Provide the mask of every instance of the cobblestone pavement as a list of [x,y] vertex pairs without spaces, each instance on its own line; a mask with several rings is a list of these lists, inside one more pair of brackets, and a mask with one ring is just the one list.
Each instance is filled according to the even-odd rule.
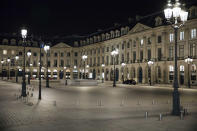
[[[0,131],[74,131],[148,131],[197,131],[197,90],[180,90],[181,98],[181,105],[188,110],[189,114],[185,116],[182,121],[179,116],[170,116],[171,106],[171,101],[172,89],[168,88],[141,87],[133,86],[130,88],[114,88],[102,86],[87,87],[85,86],[81,87],[77,86],[67,86],[67,87],[59,85],[49,89],[42,87],[42,100],[38,101],[38,92],[37,85],[30,85],[27,90],[29,93],[28,101],[25,99],[17,99],[20,92],[21,85],[19,84],[2,81],[0,81]],[[159,121],[159,116],[160,112],[163,116],[163,120]],[[145,120],[145,112],[148,112],[148,118]]]

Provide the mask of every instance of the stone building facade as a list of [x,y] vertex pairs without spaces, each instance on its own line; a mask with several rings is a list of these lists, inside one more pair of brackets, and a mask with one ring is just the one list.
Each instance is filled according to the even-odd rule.
[[[70,44],[62,41],[55,43],[53,43],[50,49],[50,54],[48,63],[49,65],[49,77],[52,79],[81,79],[85,70],[86,74],[86,78],[102,80],[103,77],[105,81],[111,81],[114,79],[113,75],[116,74],[116,80],[120,82],[127,79],[133,79],[138,83],[149,83],[149,75],[151,75],[151,83],[173,83],[174,67],[174,32],[170,25],[166,24],[166,23],[162,16],[155,16],[153,17],[149,17],[134,21],[126,25],[120,26],[97,32],[81,39]],[[191,6],[189,9],[189,19],[182,28],[178,29],[178,47],[177,51],[178,57],[178,79],[180,84],[187,84],[189,76],[192,84],[197,84],[196,72],[197,60],[197,6]],[[5,36],[1,38],[0,52],[1,60],[5,60],[1,67],[2,71],[1,75],[6,76],[8,75],[14,79],[18,68],[18,75],[21,75],[23,55],[22,41],[13,37],[6,38]],[[39,74],[39,43],[35,41],[27,41],[26,51],[31,50],[32,54],[30,58],[26,57],[26,66],[27,64],[26,72],[30,72],[31,79],[36,79]],[[45,78],[46,74],[46,54],[42,48],[41,58],[42,72],[42,77]],[[117,48],[119,52],[114,61],[110,53]],[[189,66],[184,60],[189,57],[194,61]],[[83,55],[87,55],[87,59],[85,61],[85,66],[82,57]],[[14,59],[17,53],[19,56],[18,62]],[[148,64],[150,60],[154,62],[149,68]],[[120,63],[125,63],[127,66],[122,67]],[[6,62],[8,57],[11,59],[10,63]],[[114,63],[115,61],[115,72],[114,69]],[[104,67],[100,66],[104,63]]]

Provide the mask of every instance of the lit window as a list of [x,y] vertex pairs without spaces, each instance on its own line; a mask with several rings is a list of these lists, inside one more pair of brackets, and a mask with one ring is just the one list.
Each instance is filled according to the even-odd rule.
[[184,31],[181,31],[180,34],[180,40],[184,40]]
[[172,72],[174,71],[174,68],[171,64],[169,67],[169,71]]
[[191,29],[191,36],[192,40],[194,38],[196,38],[196,29]]
[[174,36],[175,35],[171,33],[169,37],[170,37],[170,42],[173,42]]
[[141,47],[144,43],[144,40],[142,38],[141,41]]
[[180,67],[180,71],[184,71],[184,66],[182,64]]
[[3,55],[7,55],[7,50],[3,50]]

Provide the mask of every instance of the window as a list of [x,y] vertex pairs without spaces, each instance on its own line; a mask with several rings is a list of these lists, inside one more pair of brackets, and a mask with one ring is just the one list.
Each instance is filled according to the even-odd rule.
[[102,53],[104,53],[105,49],[106,48],[102,48]]
[[162,37],[160,36],[159,35],[157,39],[159,44],[160,43],[162,42]]
[[181,31],[180,34],[180,40],[184,40],[184,31]]
[[54,67],[57,67],[57,60],[54,60]]
[[192,40],[194,38],[196,38],[196,29],[191,29],[191,36]]
[[106,57],[107,61],[106,59],[106,65],[110,64],[109,63],[109,56]]
[[133,54],[133,62],[137,61],[136,60],[136,51],[134,51]]
[[98,48],[98,54],[100,54],[100,48]]
[[100,65],[100,57],[98,57],[97,60],[97,64]]
[[127,53],[127,63],[129,63],[129,53]]
[[61,57],[64,57],[64,53],[62,51],[60,54]]
[[57,57],[57,53],[55,51],[54,56],[55,57]]
[[151,44],[151,38],[149,36],[148,40],[148,44]]
[[158,78],[161,78],[161,69],[159,65],[158,68]]
[[119,49],[119,45],[117,45],[117,49]]
[[23,53],[21,52],[19,52],[19,56],[22,56]]
[[190,44],[190,56],[195,56],[196,54],[196,44]]
[[114,46],[112,46],[111,49],[112,52],[114,50]]
[[67,55],[67,57],[70,57],[70,52],[68,52]]
[[60,66],[63,67],[64,67],[64,60],[61,60],[60,62]]
[[140,53],[140,62],[142,62],[143,58],[143,50],[141,50]]
[[122,45],[122,50],[124,50],[124,42]]
[[78,64],[76,58],[74,61],[74,65],[77,66]]
[[172,33],[170,33],[169,38],[170,42],[173,42],[174,38],[174,34]]
[[104,56],[102,56],[102,64],[104,64]]
[[121,58],[122,62],[121,60],[122,64],[124,61],[124,54],[122,54],[122,60]]
[[76,53],[75,51],[75,57],[79,56],[78,55],[77,51]]
[[127,43],[127,48],[130,48],[130,42]]
[[140,45],[143,46],[144,42],[143,38],[142,40],[141,38]]
[[174,68],[171,64],[169,67],[169,80],[173,80],[174,72]]
[[179,48],[179,57],[184,57],[184,45],[180,45]]
[[196,65],[194,64],[192,64],[191,69],[191,80],[196,80]]
[[13,50],[11,50],[11,54],[14,55],[15,53],[15,51]]
[[32,54],[35,56],[37,56],[37,53],[35,52]]
[[170,46],[169,49],[169,58],[173,58],[173,46]]
[[180,65],[180,71],[183,72],[184,72],[184,65]]
[[7,55],[7,50],[3,50],[3,55]]
[[158,48],[158,61],[161,61],[162,53],[162,52],[161,48]]
[[44,55],[44,53],[41,53],[41,57],[45,56]]
[[151,49],[148,49],[148,60],[152,59],[151,58]]
[[109,47],[107,47],[107,52],[109,52]]
[[136,41],[133,42],[133,47],[136,47]]

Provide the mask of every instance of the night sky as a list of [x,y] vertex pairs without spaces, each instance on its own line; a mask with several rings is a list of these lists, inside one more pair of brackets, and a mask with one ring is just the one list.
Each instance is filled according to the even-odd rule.
[[[120,0],[114,1],[116,0],[1,0],[0,7],[0,33],[18,32],[18,31],[22,25],[26,25],[29,29],[31,33],[35,34],[56,35],[84,35],[89,34],[95,32],[99,29],[105,29],[111,27],[116,23],[124,23],[128,21],[128,17],[135,17],[135,15],[145,15],[150,14],[154,12],[158,12],[163,10],[167,0],[136,0],[138,1],[130,0],[131,1]],[[197,0],[189,0],[189,4],[195,1]]]

